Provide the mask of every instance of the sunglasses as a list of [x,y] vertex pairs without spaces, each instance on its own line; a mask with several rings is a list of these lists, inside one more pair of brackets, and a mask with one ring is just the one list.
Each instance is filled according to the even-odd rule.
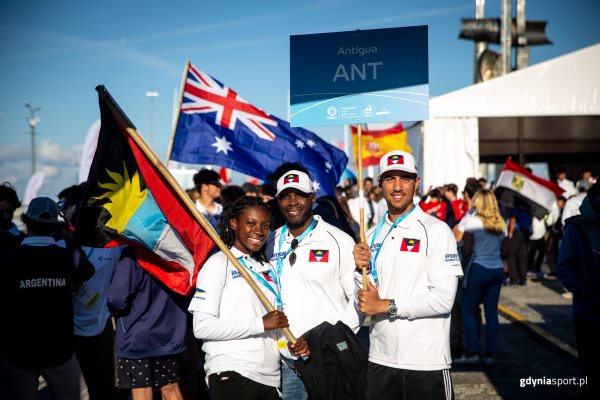
[[66,209],[68,205],[68,202],[64,200],[62,200],[57,202],[57,206],[60,212]]
[[291,253],[289,257],[289,261],[291,268],[295,264],[297,257],[295,251],[299,244],[297,239],[293,239],[291,243]]

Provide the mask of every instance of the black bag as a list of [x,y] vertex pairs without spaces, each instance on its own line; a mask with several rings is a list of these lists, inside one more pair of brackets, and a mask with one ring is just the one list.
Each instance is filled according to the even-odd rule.
[[366,399],[366,393],[368,356],[355,334],[349,327],[340,321],[334,325],[324,322],[308,331],[302,336],[308,343],[311,355],[307,360],[299,359],[294,363],[303,381],[310,398],[314,400],[355,399]]

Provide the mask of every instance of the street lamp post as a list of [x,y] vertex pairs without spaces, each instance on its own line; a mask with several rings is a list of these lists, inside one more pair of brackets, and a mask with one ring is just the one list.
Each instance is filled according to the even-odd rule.
[[33,175],[36,171],[36,165],[35,144],[35,138],[36,130],[37,123],[41,120],[35,116],[35,113],[41,110],[41,107],[32,107],[28,101],[25,101],[24,105],[29,111],[29,116],[27,119],[28,124],[30,128],[31,140],[31,174]]
[[150,130],[151,144],[154,145],[154,126],[153,128],[154,122],[154,99],[159,96],[159,92],[155,91],[149,91],[144,94],[150,99]]

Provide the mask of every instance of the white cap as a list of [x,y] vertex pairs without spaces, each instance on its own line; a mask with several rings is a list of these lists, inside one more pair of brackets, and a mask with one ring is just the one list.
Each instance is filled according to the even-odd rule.
[[292,188],[296,189],[306,194],[314,193],[312,183],[306,173],[296,170],[290,170],[279,178],[276,186],[277,190],[276,197],[278,197],[284,190]]
[[403,171],[415,174],[418,174],[415,164],[414,157],[409,153],[404,151],[396,150],[388,153],[381,157],[380,162],[380,172],[378,177],[381,177],[385,172],[392,171]]

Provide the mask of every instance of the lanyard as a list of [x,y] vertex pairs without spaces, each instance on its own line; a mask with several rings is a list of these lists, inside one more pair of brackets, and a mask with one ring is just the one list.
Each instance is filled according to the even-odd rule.
[[[392,230],[409,215],[417,206],[416,205],[406,213],[397,218],[392,225],[380,243],[373,258],[371,263],[372,269],[372,275],[376,283],[378,282],[378,277],[376,269],[376,261],[378,257],[380,251],[383,246],[384,242]],[[379,223],[372,237],[371,244],[371,248],[373,248],[376,240],[388,216],[387,210],[383,217]]]
[[238,257],[238,261],[243,265],[246,270],[254,275],[255,279],[265,287],[272,293],[274,294],[276,298],[278,303],[280,302],[280,293],[271,285],[268,282],[262,275],[253,270],[248,267],[244,260],[242,255],[242,257]]
[[[291,251],[292,250],[291,245],[287,250],[284,255],[281,255],[281,250],[283,243],[284,238],[287,234],[288,228],[287,223],[282,229],[279,240],[278,251],[278,256],[276,262],[275,280],[280,292],[281,292],[281,276],[283,269],[284,260]],[[317,221],[313,218],[311,225],[299,236],[295,239],[298,241],[298,244],[313,230],[316,225]],[[280,297],[278,297],[278,308],[282,307]]]

